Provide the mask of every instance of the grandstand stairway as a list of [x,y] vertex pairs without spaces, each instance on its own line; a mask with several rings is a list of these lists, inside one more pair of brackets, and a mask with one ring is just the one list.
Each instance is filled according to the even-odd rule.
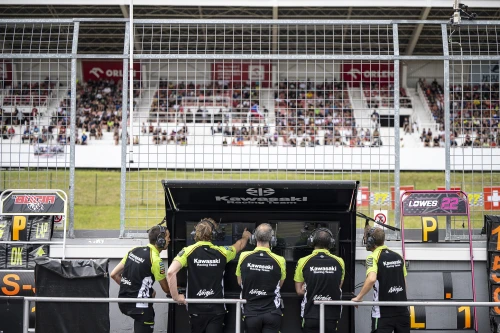
[[260,92],[260,109],[263,113],[264,108],[267,108],[269,112],[266,119],[268,124],[274,124],[276,116],[275,115],[275,99],[274,90],[272,89],[261,89]]
[[418,123],[420,128],[424,127],[429,128],[427,127],[436,128],[436,122],[429,112],[426,109],[423,103],[426,103],[420,97],[418,93],[415,89],[406,89],[413,102],[413,117]]

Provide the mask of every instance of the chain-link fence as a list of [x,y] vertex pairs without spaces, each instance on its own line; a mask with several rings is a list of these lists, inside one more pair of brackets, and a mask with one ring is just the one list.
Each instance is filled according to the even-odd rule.
[[[69,191],[71,218],[78,228],[120,226],[120,235],[132,234],[160,221],[164,214],[164,195],[160,179],[260,179],[264,180],[329,179],[353,179],[361,181],[357,207],[372,216],[375,210],[388,217],[390,223],[399,224],[399,192],[405,189],[436,189],[440,187],[459,187],[470,194],[475,227],[481,225],[484,211],[495,210],[500,204],[499,156],[497,147],[498,115],[498,22],[468,22],[458,26],[432,21],[407,21],[161,20],[109,20],[114,29],[123,29],[123,40],[112,41],[123,45],[123,54],[93,54],[91,44],[79,51],[78,30],[102,23],[101,19],[73,20],[0,20],[2,91],[1,188],[62,188]],[[399,46],[400,40],[408,44],[406,31],[418,25],[435,32],[442,45],[436,54],[413,55]],[[448,236],[462,228],[463,221],[449,221]],[[82,169],[120,169],[120,172]]]

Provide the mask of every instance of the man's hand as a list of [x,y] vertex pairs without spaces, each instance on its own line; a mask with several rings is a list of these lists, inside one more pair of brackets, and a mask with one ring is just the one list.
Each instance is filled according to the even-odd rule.
[[351,299],[351,301],[356,302],[362,302],[363,298],[360,298],[359,295]]
[[179,305],[186,305],[187,303],[185,299],[185,296],[182,294],[178,294],[177,296],[173,298],[175,302],[176,301]]
[[251,235],[251,233],[246,229],[248,228],[245,228],[243,233],[242,235],[242,239],[246,239],[246,240],[250,239]]
[[150,297],[155,298],[156,296],[156,291],[154,290],[153,289],[152,296]]
[[[362,302],[363,298],[358,295],[358,296],[355,297],[351,299],[351,301],[356,302]],[[358,306],[357,305],[353,307],[355,307],[357,310]]]

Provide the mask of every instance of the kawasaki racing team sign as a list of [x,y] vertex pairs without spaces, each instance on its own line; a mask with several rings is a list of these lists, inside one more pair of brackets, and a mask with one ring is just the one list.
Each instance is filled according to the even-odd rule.
[[358,183],[345,181],[331,186],[326,186],[325,184],[307,183],[292,186],[285,183],[257,182],[241,182],[211,183],[201,185],[197,183],[179,183],[174,181],[164,182],[166,193],[176,210],[242,210],[255,209],[269,211],[284,210],[341,211],[348,211],[355,203],[356,197],[354,192]]
[[403,216],[429,216],[433,215],[438,216],[460,216],[467,215],[467,200],[464,196],[457,193],[442,193],[438,192],[432,193],[426,192],[428,193],[411,193],[403,198],[402,204],[403,206]]
[[224,202],[230,204],[257,205],[264,205],[268,204],[275,205],[291,205],[302,202],[307,202],[308,198],[307,196],[285,196],[279,197],[275,196],[275,190],[271,188],[248,188],[243,195],[239,196],[231,196],[227,195],[223,196],[215,196],[215,200],[218,202]]

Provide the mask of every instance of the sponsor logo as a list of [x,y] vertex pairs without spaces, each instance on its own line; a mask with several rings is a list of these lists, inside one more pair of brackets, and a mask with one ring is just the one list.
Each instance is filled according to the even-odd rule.
[[56,199],[56,195],[18,195],[14,196],[15,204],[25,204],[30,211],[37,212],[42,212],[44,209],[44,204],[54,204]]
[[250,295],[263,296],[267,295],[267,292],[262,290],[254,289],[250,290],[249,293]]
[[337,267],[333,266],[323,267],[319,267],[311,266],[310,268],[310,272],[315,272],[313,273],[320,272],[325,272],[330,273],[328,272],[333,272],[337,271]]
[[260,197],[265,196],[269,196],[274,194],[275,192],[275,190],[271,188],[250,188],[246,190],[246,193],[253,196],[258,196]]
[[249,263],[247,264],[247,268],[250,268],[252,270],[272,270],[274,266],[272,265],[261,265]]
[[101,68],[97,67],[92,68],[89,72],[91,74],[93,74],[96,78],[100,78],[100,75],[104,73],[104,72]]
[[122,284],[131,286],[132,285],[131,281],[126,278],[122,276],[121,281]]
[[215,198],[217,202],[225,202],[229,204],[295,204],[298,202],[306,202],[308,197],[283,197],[279,198],[273,197],[268,198],[266,197],[238,197],[220,196],[216,196]]
[[136,255],[132,253],[129,253],[129,254],[128,258],[137,263],[142,263],[144,262],[144,258],[141,258]]
[[438,201],[436,200],[410,200],[408,204],[410,208],[411,207],[437,207],[438,205]]
[[389,289],[388,293],[393,293],[397,294],[403,291],[403,288],[400,286],[394,286]]
[[401,260],[397,260],[395,261],[384,261],[383,263],[384,267],[388,267],[389,268],[393,267],[397,267],[401,266],[402,262]]
[[322,295],[316,295],[313,297],[313,301],[330,301],[333,299],[328,295],[324,296]]
[[211,289],[209,290],[203,289],[197,292],[199,293],[195,294],[199,297],[203,297],[206,298],[210,296],[214,295],[214,291]]
[[204,260],[196,258],[193,260],[195,264],[218,264],[220,263],[220,259],[206,260]]

